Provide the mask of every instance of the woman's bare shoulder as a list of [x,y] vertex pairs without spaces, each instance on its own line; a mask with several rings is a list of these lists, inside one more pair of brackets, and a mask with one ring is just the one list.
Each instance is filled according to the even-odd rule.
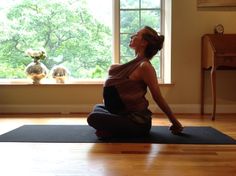
[[141,70],[147,71],[148,70],[153,70],[151,71],[155,70],[153,66],[150,61],[143,61],[140,65]]

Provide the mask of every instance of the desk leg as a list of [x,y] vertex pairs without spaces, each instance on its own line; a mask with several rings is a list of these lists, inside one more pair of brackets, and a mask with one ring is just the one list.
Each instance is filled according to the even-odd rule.
[[204,69],[202,67],[201,69],[201,108],[200,106],[201,110],[201,115],[204,115],[204,95],[205,81]]
[[213,66],[211,70],[211,82],[212,96],[213,109],[212,114],[212,120],[215,120],[216,108],[216,70],[214,66]]

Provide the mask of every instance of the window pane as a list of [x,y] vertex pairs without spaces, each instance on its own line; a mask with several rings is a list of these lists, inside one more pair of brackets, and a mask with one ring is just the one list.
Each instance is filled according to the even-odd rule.
[[141,0],[141,8],[160,8],[160,0]]
[[161,23],[160,16],[160,11],[154,10],[145,10],[141,11],[141,26],[149,26],[153,28],[157,31],[160,32],[160,21]]
[[[162,31],[161,30],[161,0],[135,0],[129,1],[125,0],[121,0],[120,9],[120,63],[124,63],[134,58],[134,54],[133,50],[129,48],[130,35],[134,33],[144,26],[149,26],[156,30],[158,32]],[[161,57],[159,52],[151,61],[157,72],[159,78],[161,75],[162,70],[161,65]]]
[[50,71],[56,65],[63,65],[70,71],[71,77],[78,78],[102,78],[106,76],[108,67],[112,62],[112,23],[111,19],[112,15],[112,0],[103,0],[98,2],[93,0],[72,0],[36,0],[32,1],[26,0],[3,0],[0,4],[0,24],[2,27],[0,30],[0,78],[26,78],[24,70],[27,65],[31,62],[31,58],[25,56],[25,51],[29,48],[37,49],[42,47],[46,50],[48,57],[46,60],[42,61]]
[[121,40],[120,38],[121,46],[121,56],[133,56],[134,54],[133,50],[132,49],[131,50],[129,46],[130,40],[130,36],[132,35],[128,34],[125,34],[121,35]]
[[160,77],[161,75],[160,76],[161,70],[160,66],[161,66],[160,60],[160,56],[157,54],[156,56],[152,58],[151,62],[155,69],[157,73],[157,76]]
[[120,0],[120,8],[123,9],[123,8],[128,9],[138,9],[139,7],[139,0]]
[[123,33],[133,33],[138,30],[140,26],[139,23],[139,11],[121,11],[120,14],[120,26],[121,24],[120,32]]

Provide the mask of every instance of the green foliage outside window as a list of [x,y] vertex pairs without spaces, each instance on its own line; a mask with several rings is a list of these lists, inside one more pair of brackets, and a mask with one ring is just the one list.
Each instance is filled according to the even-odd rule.
[[[98,20],[89,12],[86,0],[66,0],[62,1],[56,0],[29,0],[15,1],[11,0],[1,2],[6,4],[0,7],[0,78],[12,79],[15,78],[27,78],[24,70],[27,65],[31,62],[31,58],[25,55],[25,51],[30,48],[36,49],[45,48],[48,58],[42,61],[49,69],[56,65],[62,65],[69,69],[71,78],[102,78],[106,77],[108,68],[112,62],[112,27],[103,23]],[[142,11],[141,16],[137,16],[138,11],[121,11],[121,62],[127,61],[133,58],[133,53],[128,47],[130,35],[138,30],[141,26],[148,25],[160,31],[160,11],[154,9],[147,11]],[[138,4],[139,0],[121,1],[121,9],[125,2],[126,8],[134,4]],[[142,2],[144,7],[154,1],[144,0]],[[154,63],[159,66],[159,58]],[[8,3],[12,5],[6,5]]]
[[48,57],[49,58],[42,62],[50,69],[54,66],[62,64],[69,69],[72,77],[79,78],[89,78],[104,77],[108,67],[111,63],[111,46],[112,36],[111,29],[103,24],[99,23],[87,10],[85,1],[77,1],[73,5],[73,1],[66,1],[63,3],[53,1],[43,0],[32,1],[30,0],[22,0],[21,2],[13,6],[8,10],[6,18],[1,20],[3,28],[0,34],[0,65],[1,69],[0,74],[0,78],[25,78],[24,68],[31,62],[30,58],[25,56],[25,51],[29,48],[36,49],[42,47],[47,51]]

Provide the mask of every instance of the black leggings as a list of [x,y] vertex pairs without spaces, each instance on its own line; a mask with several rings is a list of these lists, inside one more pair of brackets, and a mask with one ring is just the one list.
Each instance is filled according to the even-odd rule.
[[103,104],[97,104],[89,115],[87,119],[88,124],[97,130],[102,130],[111,132],[114,136],[141,136],[148,135],[150,131],[151,125],[151,119],[147,121],[149,122],[143,123],[138,123],[133,120],[127,115],[121,115],[113,114],[108,111]]

